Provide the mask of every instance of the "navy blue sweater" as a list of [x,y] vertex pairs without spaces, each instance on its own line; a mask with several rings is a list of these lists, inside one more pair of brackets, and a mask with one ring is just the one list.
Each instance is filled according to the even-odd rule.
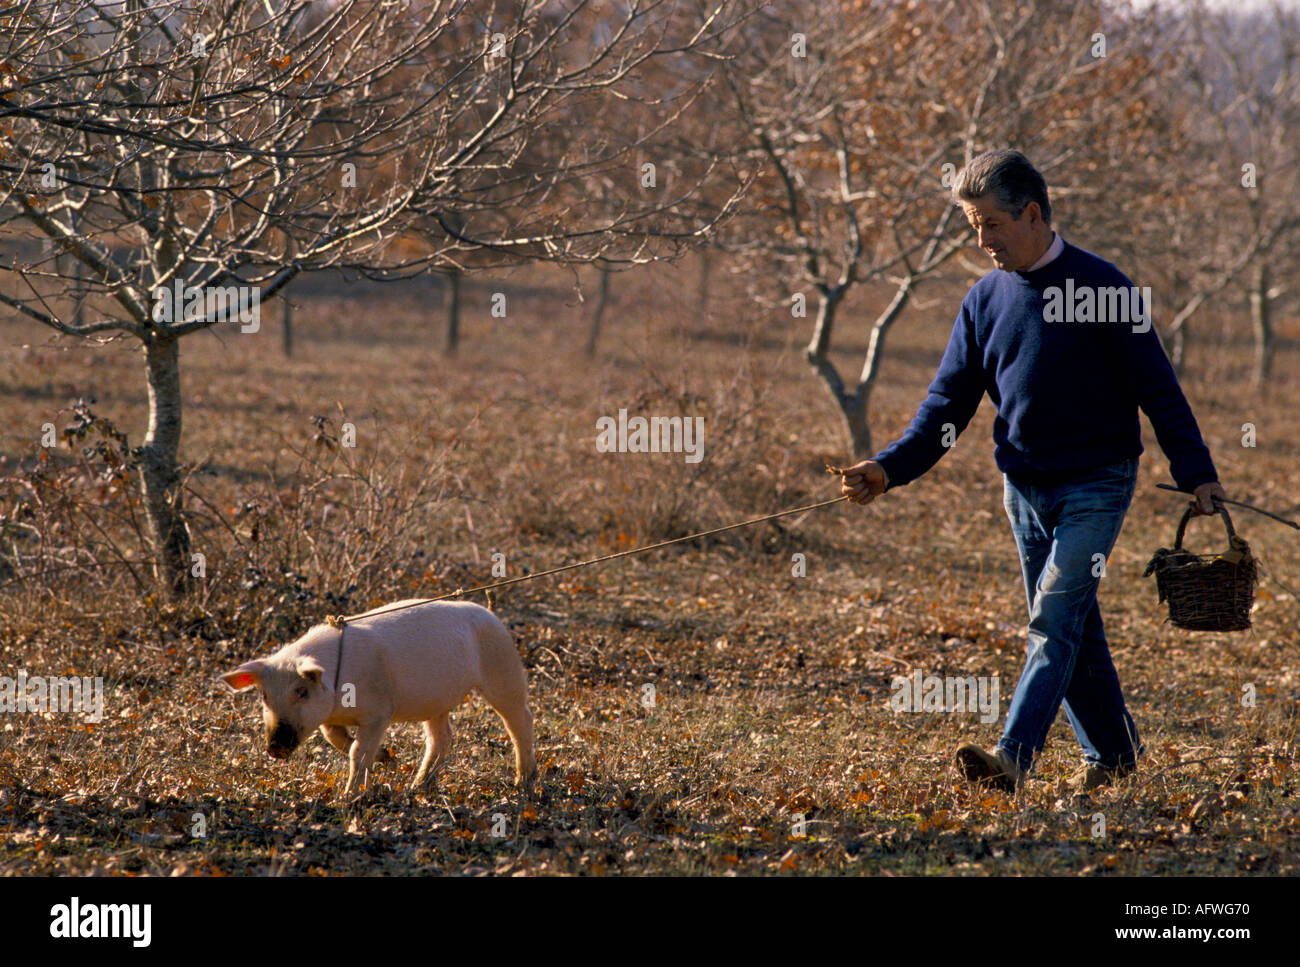
[[[996,464],[1004,473],[1030,482],[1057,483],[1088,469],[1138,456],[1142,451],[1138,407],[1147,414],[1179,488],[1187,491],[1218,478],[1207,447],[1154,328],[1118,311],[1128,306],[1131,283],[1114,265],[1067,242],[1061,255],[1038,270],[1018,272],[994,270],[975,284],[964,298],[946,350],[926,398],[903,436],[875,457],[889,477],[889,489],[909,483],[933,467],[968,424],[986,391],[997,409],[993,432]],[[1102,298],[1093,321],[1073,321],[1087,313],[1081,292],[1122,286],[1125,307]],[[1098,314],[1112,318],[1095,322]]]

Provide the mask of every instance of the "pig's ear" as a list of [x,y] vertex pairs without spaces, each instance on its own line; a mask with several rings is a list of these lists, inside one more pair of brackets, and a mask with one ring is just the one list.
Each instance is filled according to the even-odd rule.
[[314,684],[320,685],[324,671],[323,667],[313,658],[304,658],[297,663],[297,670],[299,675]]
[[232,691],[239,692],[259,684],[266,666],[262,661],[256,660],[245,663],[234,670],[221,675],[220,678]]

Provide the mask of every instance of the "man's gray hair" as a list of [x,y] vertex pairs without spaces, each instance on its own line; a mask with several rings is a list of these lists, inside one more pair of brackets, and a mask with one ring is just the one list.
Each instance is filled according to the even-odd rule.
[[1043,221],[1050,226],[1051,212],[1046,183],[1043,177],[1027,158],[1017,150],[999,149],[985,152],[972,159],[963,169],[953,185],[952,194],[955,202],[972,201],[991,195],[999,207],[1017,220],[1030,202],[1036,202],[1041,210]]

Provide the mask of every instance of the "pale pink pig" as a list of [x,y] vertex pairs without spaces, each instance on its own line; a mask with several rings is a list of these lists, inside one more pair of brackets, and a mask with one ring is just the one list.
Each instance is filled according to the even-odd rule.
[[[251,661],[220,677],[236,692],[256,686],[261,694],[268,754],[285,759],[318,726],[330,744],[349,754],[349,771],[344,796],[358,788],[375,760],[386,728],[392,722],[423,722],[426,744],[424,759],[410,789],[414,790],[434,778],[449,751],[451,737],[449,713],[463,702],[470,691],[476,688],[503,719],[515,747],[516,785],[526,787],[536,778],[532,716],[528,704],[526,675],[509,632],[491,611],[470,602],[435,602],[349,619],[341,656],[342,680],[338,682],[340,629],[322,623],[268,657]],[[349,739],[348,727],[355,727],[355,740]],[[384,606],[393,609],[410,602]]]

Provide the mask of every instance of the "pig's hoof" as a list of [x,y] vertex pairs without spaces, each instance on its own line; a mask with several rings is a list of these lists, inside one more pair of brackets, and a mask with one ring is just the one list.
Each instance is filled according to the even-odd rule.
[[403,794],[403,799],[406,805],[411,806],[416,806],[420,801],[428,802],[432,802],[437,789],[427,784],[423,785],[417,785],[413,783],[406,787]]
[[432,796],[437,793],[438,783],[438,776],[435,772],[423,775],[417,775],[410,785],[409,790],[412,795],[418,793],[428,796]]
[[538,777],[538,771],[534,769],[525,776],[517,778],[514,784],[515,789],[520,792],[526,794],[531,794],[537,783]]
[[376,763],[385,763],[393,761],[395,757],[390,748],[384,747],[379,750],[375,760]]
[[344,793],[344,805],[351,809],[362,807],[370,804],[376,801],[378,797],[378,792],[376,788],[372,786],[368,786],[350,795]]
[[550,791],[545,783],[538,782],[520,791],[523,796],[533,802],[539,804],[548,804],[551,800]]

